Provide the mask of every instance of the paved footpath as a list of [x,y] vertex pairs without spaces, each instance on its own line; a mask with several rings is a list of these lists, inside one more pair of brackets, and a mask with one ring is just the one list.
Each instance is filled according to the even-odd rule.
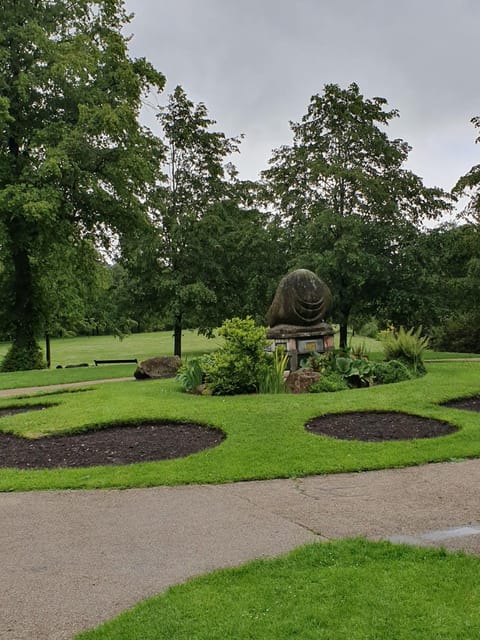
[[438,545],[480,554],[480,459],[393,470],[311,477],[297,480],[275,480],[232,484],[101,491],[61,491],[0,494],[0,639],[5,640],[59,640],[72,638],[75,633],[94,626],[142,600],[192,576],[245,562],[250,559],[278,555],[304,543],[358,535],[374,539],[389,539],[427,545]]
[[67,389],[80,387],[88,387],[99,384],[117,382],[134,381],[134,378],[128,377],[104,379],[89,381],[84,381],[51,385],[30,387],[25,388],[9,389],[0,390],[0,398],[20,396],[27,396],[33,394],[50,393]]

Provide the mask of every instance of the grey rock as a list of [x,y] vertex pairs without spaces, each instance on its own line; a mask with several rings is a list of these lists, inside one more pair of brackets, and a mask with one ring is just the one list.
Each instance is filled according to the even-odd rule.
[[139,380],[146,379],[162,379],[175,377],[182,363],[181,359],[177,356],[160,356],[141,361],[134,374],[135,378]]
[[319,372],[314,371],[311,369],[300,369],[291,372],[286,381],[287,386],[291,393],[305,393],[309,391],[310,386],[319,380],[321,376]]

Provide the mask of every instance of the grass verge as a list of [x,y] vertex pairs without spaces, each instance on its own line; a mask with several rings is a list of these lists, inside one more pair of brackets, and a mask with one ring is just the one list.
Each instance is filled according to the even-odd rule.
[[76,640],[130,640],[134,638],[145,640],[222,640],[226,638],[268,640],[283,638],[300,638],[304,640],[373,640],[379,638],[394,638],[398,640],[476,640],[480,635],[480,589],[478,578],[480,559],[438,550],[412,548],[388,543],[373,543],[357,539],[302,547],[279,559],[255,561],[238,568],[219,571],[171,588],[164,594],[150,599],[94,630],[77,635]]
[[[119,488],[200,483],[218,483],[245,480],[291,477],[407,466],[429,462],[480,457],[480,414],[441,406],[440,403],[454,398],[480,394],[480,363],[470,362],[429,364],[428,375],[419,379],[371,388],[333,393],[292,395],[259,395],[228,397],[199,397],[182,393],[176,381],[117,382],[98,386],[82,393],[50,394],[43,399],[53,407],[41,411],[2,417],[0,421],[0,430],[28,437],[72,432],[97,428],[114,423],[137,422],[153,419],[165,419],[173,421],[193,421],[222,429],[228,435],[220,446],[185,458],[120,466],[102,466],[77,469],[32,470],[0,469],[0,491],[43,489],[92,488]],[[337,440],[308,433],[303,427],[307,420],[322,414],[373,410],[400,411],[445,421],[460,428],[456,433],[439,438],[373,443]],[[1,399],[0,407],[36,403],[37,398],[25,400]]]

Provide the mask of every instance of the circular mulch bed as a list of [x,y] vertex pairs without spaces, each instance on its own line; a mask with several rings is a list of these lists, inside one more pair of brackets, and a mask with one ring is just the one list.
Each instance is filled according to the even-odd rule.
[[224,440],[225,436],[221,431],[196,424],[163,422],[149,422],[135,425],[118,425],[71,435],[51,436],[34,439],[28,439],[10,434],[0,433],[0,467],[14,467],[24,469],[41,469],[63,467],[85,467],[99,465],[117,465],[177,458],[186,456],[217,445]]
[[380,442],[388,440],[401,440],[425,438],[430,438],[447,435],[457,431],[455,427],[444,422],[403,413],[389,412],[351,412],[353,413],[331,414],[315,418],[309,421],[304,427],[309,431],[318,435],[324,435],[339,439],[350,440],[358,440],[372,442]]
[[442,404],[442,406],[478,412],[480,412],[480,396],[475,396],[473,397],[463,398],[452,400]]

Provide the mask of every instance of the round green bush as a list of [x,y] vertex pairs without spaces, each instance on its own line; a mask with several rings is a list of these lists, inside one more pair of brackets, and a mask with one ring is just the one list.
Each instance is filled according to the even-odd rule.
[[474,310],[473,312],[461,314],[446,319],[442,325],[434,328],[432,331],[431,342],[433,348],[439,351],[451,351],[463,353],[480,353],[480,312]]
[[20,346],[14,343],[13,343],[2,362],[0,369],[1,372],[10,372],[31,370],[42,369],[46,368],[46,364],[43,358],[42,350],[36,342],[33,341]]
[[309,388],[309,392],[313,393],[326,392],[333,392],[345,390],[349,388],[347,383],[344,378],[341,374],[335,371],[333,371],[323,374],[319,381],[313,384]]
[[257,392],[266,369],[271,365],[271,354],[265,352],[270,343],[266,338],[267,329],[256,325],[251,316],[244,319],[233,318],[224,322],[218,333],[224,337],[224,345],[217,351],[211,354],[202,362],[206,383],[213,395],[222,395],[245,394]]
[[365,322],[358,331],[358,335],[374,339],[378,339],[379,329],[377,322],[373,318],[372,320]]
[[402,362],[398,360],[389,360],[391,361],[376,363],[374,375],[377,384],[386,384],[398,382],[411,379],[413,375],[410,369]]

